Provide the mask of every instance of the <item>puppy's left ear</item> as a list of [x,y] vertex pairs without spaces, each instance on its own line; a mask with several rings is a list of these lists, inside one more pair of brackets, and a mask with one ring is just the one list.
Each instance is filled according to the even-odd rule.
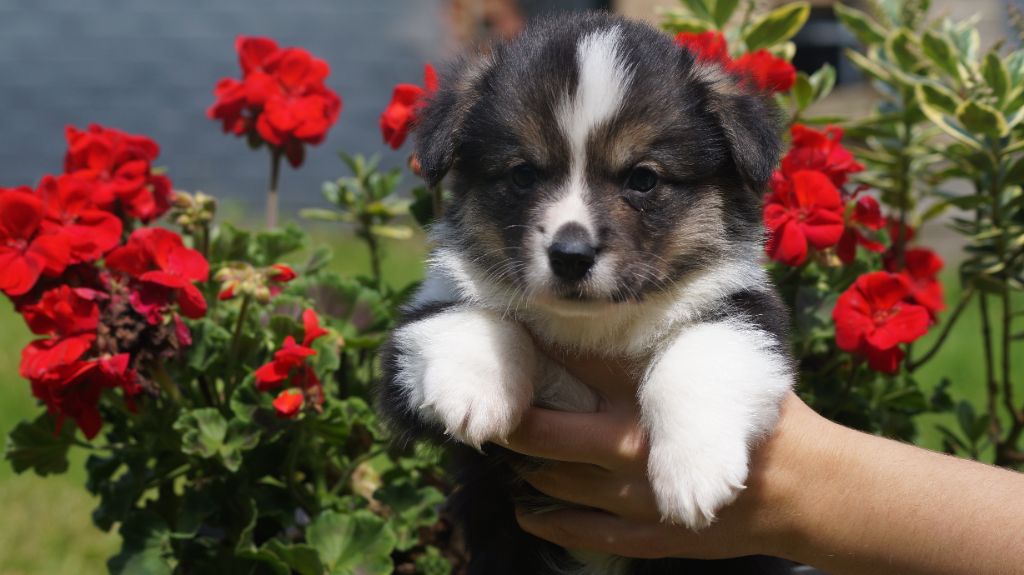
[[438,90],[429,97],[424,108],[420,110],[415,129],[415,152],[420,162],[422,175],[429,186],[433,186],[439,183],[453,166],[462,125],[467,111],[474,100],[473,72],[475,67],[467,63],[460,63],[443,76]]
[[780,131],[781,127],[780,113],[769,96],[758,93],[733,76],[716,67],[700,69],[701,64],[697,64],[694,71],[697,78],[704,81],[708,96],[708,108],[717,119],[727,140],[733,161],[742,178],[759,194],[764,191],[779,160],[781,149]]

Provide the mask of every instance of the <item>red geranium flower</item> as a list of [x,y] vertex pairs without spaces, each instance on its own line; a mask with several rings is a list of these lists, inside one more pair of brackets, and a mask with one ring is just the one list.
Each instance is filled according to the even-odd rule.
[[292,418],[297,415],[304,402],[304,394],[300,389],[292,388],[283,391],[276,397],[272,403],[277,415],[284,418]]
[[224,131],[238,135],[247,135],[283,151],[291,164],[297,168],[304,160],[304,144],[316,145],[322,142],[341,111],[342,103],[338,95],[323,83],[330,71],[327,63],[298,48],[280,48],[272,39],[240,36],[235,42],[243,75],[241,80],[229,78],[222,79],[215,88],[216,101],[207,111],[208,118],[222,121]]
[[398,149],[405,140],[410,129],[415,123],[418,110],[423,104],[425,97],[437,90],[438,83],[436,72],[428,63],[425,67],[424,80],[424,87],[412,84],[399,84],[395,86],[391,102],[380,117],[380,125],[384,141],[393,149]]
[[728,51],[727,43],[723,34],[718,31],[706,31],[701,33],[687,32],[680,32],[675,37],[675,42],[692,53],[697,60],[708,62],[716,62],[727,66],[731,61]]
[[783,159],[781,165],[782,173],[789,174],[801,170],[817,170],[827,175],[835,186],[840,187],[846,183],[849,174],[862,171],[864,167],[855,160],[852,154],[840,145],[843,134],[842,128],[830,126],[823,131],[818,131],[796,123],[791,129],[792,139],[792,147]]
[[180,236],[172,231],[160,228],[144,228],[134,231],[126,244],[110,253],[105,260],[109,269],[126,274],[141,283],[131,294],[132,306],[147,318],[150,323],[158,323],[165,308],[172,300],[176,301],[183,315],[195,319],[205,316],[207,306],[205,298],[193,282],[206,282],[210,270],[207,261],[198,251],[185,247]]
[[66,128],[68,150],[65,159],[65,171],[96,182],[90,198],[96,205],[104,209],[113,209],[117,201],[126,215],[148,222],[160,217],[169,209],[172,195],[171,181],[165,176],[153,173],[151,164],[160,154],[159,146],[151,139],[96,125],[90,125],[85,132],[72,126]]
[[43,202],[35,196],[28,187],[16,188],[0,188],[0,290],[11,296],[23,295],[33,288],[41,275],[56,276],[64,271],[71,259],[71,246],[64,235],[45,233],[43,222],[45,212]]
[[93,200],[95,182],[81,176],[65,174],[57,177],[45,176],[40,183],[35,194],[43,200],[46,210],[46,218],[42,224],[43,229],[53,233],[64,233],[71,244],[71,263],[87,263],[97,260],[120,243],[123,226],[121,220],[113,214],[98,207]]
[[798,171],[786,179],[777,174],[772,183],[773,192],[767,197],[764,209],[764,219],[770,235],[766,248],[769,256],[773,259],[792,266],[802,265],[806,259],[809,245],[820,250],[836,245],[843,233],[843,208],[839,191],[822,173],[811,171]]
[[854,260],[856,253],[856,247],[859,245],[872,252],[880,253],[885,250],[885,245],[870,238],[864,230],[875,232],[886,226],[886,219],[881,213],[880,205],[874,197],[868,196],[859,196],[853,203],[852,210],[848,209],[848,219],[844,233],[837,247],[837,255],[844,264],[848,264]]
[[763,48],[740,56],[732,63],[730,69],[740,75],[750,79],[759,90],[773,93],[789,91],[795,82],[797,74],[795,67],[789,62],[772,54]]
[[87,288],[73,288],[65,284],[44,293],[37,303],[23,307],[19,310],[32,332],[36,334],[62,337],[95,331],[98,325],[100,311],[99,302],[105,298],[106,294]]
[[938,275],[944,264],[941,258],[931,249],[918,247],[907,249],[904,254],[904,267],[900,269],[895,257],[890,253],[883,259],[886,270],[898,274],[905,282],[910,292],[909,297],[910,301],[925,307],[934,319],[938,312],[942,311],[946,308],[942,284],[938,280]]
[[306,364],[306,359],[318,353],[310,347],[314,341],[329,332],[320,326],[318,317],[312,309],[308,309],[303,312],[304,338],[300,346],[291,335],[286,338],[281,349],[274,353],[274,359],[256,370],[255,375],[255,386],[263,392],[277,388],[286,381],[305,390],[318,405],[323,399],[319,381],[311,367]]
[[906,282],[896,275],[881,271],[861,275],[853,285],[840,295],[833,312],[833,318],[836,324],[836,344],[843,350],[866,357],[871,368],[884,373],[896,373],[904,354],[898,345],[912,342],[926,333],[930,324],[929,313],[924,307],[906,302],[910,290]]
[[84,362],[77,362],[56,368],[39,377],[31,379],[33,395],[44,402],[52,416],[56,419],[56,433],[60,431],[66,416],[72,418],[88,439],[96,436],[103,425],[98,406],[103,389],[122,388],[127,401],[141,390],[136,381],[134,371],[128,368],[129,354],[120,354],[106,359]]

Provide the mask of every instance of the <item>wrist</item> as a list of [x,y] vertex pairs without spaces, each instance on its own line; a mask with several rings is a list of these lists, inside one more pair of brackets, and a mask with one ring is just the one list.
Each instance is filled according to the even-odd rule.
[[827,482],[826,476],[835,464],[836,436],[843,428],[820,416],[791,392],[784,401],[779,421],[773,433],[754,454],[750,487],[756,498],[751,524],[753,530],[752,539],[757,547],[757,553],[803,562],[809,542],[813,536],[814,526],[820,519],[814,505],[817,498],[808,496]]

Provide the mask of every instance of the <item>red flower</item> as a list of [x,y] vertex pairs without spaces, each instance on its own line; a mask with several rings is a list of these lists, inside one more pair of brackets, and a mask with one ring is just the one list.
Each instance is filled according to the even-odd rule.
[[822,173],[810,171],[798,171],[786,179],[777,174],[772,183],[773,192],[767,197],[764,209],[764,219],[770,235],[766,248],[769,256],[773,259],[792,266],[802,265],[806,259],[809,245],[820,250],[836,245],[842,235],[844,228],[840,193]]
[[797,74],[795,67],[789,62],[773,55],[765,49],[761,49],[743,55],[732,63],[730,69],[740,75],[750,79],[759,90],[773,93],[789,91],[795,82]]
[[172,231],[160,228],[145,228],[134,231],[126,244],[110,253],[105,260],[109,269],[126,274],[141,283],[132,294],[132,306],[152,323],[158,323],[164,310],[173,297],[184,316],[195,319],[205,316],[207,306],[205,298],[193,282],[206,282],[210,271],[207,261],[198,251],[185,247],[180,236]]
[[836,187],[841,187],[846,183],[849,174],[862,171],[864,167],[855,160],[852,154],[840,144],[843,134],[842,128],[830,126],[823,131],[817,131],[797,123],[791,128],[792,140],[792,147],[782,160],[781,169],[785,175],[801,170],[816,170],[825,173]]
[[327,63],[310,55],[307,51],[297,48],[280,49],[274,41],[267,38],[241,36],[235,41],[243,76],[241,80],[229,78],[221,79],[214,91],[217,100],[207,111],[208,118],[222,121],[225,132],[249,136],[283,151],[293,166],[300,166],[304,158],[304,144],[317,145],[323,141],[327,132],[336,121],[342,106],[341,99],[323,83],[330,71]]
[[437,90],[438,83],[436,72],[428,63],[425,67],[424,81],[425,88],[414,84],[399,84],[395,86],[392,99],[380,117],[380,126],[384,141],[393,149],[397,149],[401,146],[415,122],[417,113],[424,103],[424,98]]
[[910,248],[905,251],[903,269],[899,269],[898,263],[891,253],[884,258],[884,265],[886,270],[898,274],[905,282],[909,290],[909,301],[925,307],[934,319],[938,312],[942,311],[946,308],[942,284],[938,280],[938,275],[944,264],[941,258],[933,251],[927,248]]
[[912,342],[926,333],[930,324],[930,316],[924,307],[906,302],[910,290],[906,282],[896,275],[881,271],[861,275],[853,285],[840,295],[833,312],[833,318],[836,324],[836,340],[840,349],[866,357],[871,368],[884,373],[896,373],[904,355],[898,344]]
[[280,417],[287,418],[292,418],[297,415],[304,402],[304,395],[302,391],[298,389],[292,388],[283,391],[276,397],[272,403],[275,410]]
[[81,176],[65,174],[57,177],[45,176],[36,191],[36,195],[43,200],[46,210],[46,218],[42,225],[43,229],[53,233],[63,233],[70,242],[72,263],[87,263],[97,260],[120,243],[123,226],[121,220],[111,213],[100,209],[93,201],[95,182]]
[[283,381],[289,380],[294,384],[308,390],[319,390],[320,383],[312,369],[306,363],[306,359],[317,354],[310,346],[314,341],[329,332],[320,326],[318,318],[313,310],[308,309],[303,312],[304,338],[300,346],[291,335],[286,338],[281,349],[274,353],[274,359],[256,370],[255,374],[256,386],[260,391],[266,391],[279,387]]
[[118,202],[126,215],[148,222],[160,217],[169,209],[172,193],[170,180],[165,176],[152,173],[151,164],[160,154],[159,146],[151,139],[96,125],[90,125],[85,132],[71,126],[66,127],[68,150],[65,159],[65,172],[91,180],[95,183],[91,196],[92,203],[104,209],[113,209]]
[[852,210],[848,210],[848,219],[844,233],[837,247],[837,253],[841,261],[845,264],[849,264],[854,260],[856,253],[856,247],[860,245],[872,252],[881,253],[886,249],[883,243],[873,240],[865,234],[864,230],[877,231],[886,226],[886,218],[882,216],[880,206],[877,200],[870,196],[859,196],[853,204]]
[[105,294],[86,288],[73,288],[65,284],[44,293],[37,303],[26,306],[19,310],[32,332],[36,334],[62,337],[93,332],[97,329],[100,311],[98,302],[105,298]]
[[675,42],[692,53],[698,61],[713,62],[728,65],[731,61],[728,52],[727,43],[722,33],[718,31],[706,31],[701,33],[687,32],[681,32],[676,35]]
[[71,259],[71,246],[64,235],[45,233],[43,221],[45,211],[43,203],[27,188],[0,188],[0,290],[11,296],[23,295],[33,288],[41,275],[56,276],[64,271]]
[[291,267],[283,264],[274,264],[270,266],[272,271],[269,280],[280,283],[287,283],[295,279],[297,275]]
[[66,417],[72,418],[87,438],[92,439],[102,427],[102,421],[98,405],[103,390],[120,387],[124,392],[127,401],[141,390],[135,379],[135,373],[128,368],[129,360],[128,354],[120,354],[109,358],[94,361],[78,362],[58,367],[41,376],[32,379],[33,394],[39,399],[44,402],[52,416],[56,419],[56,430],[58,434]]

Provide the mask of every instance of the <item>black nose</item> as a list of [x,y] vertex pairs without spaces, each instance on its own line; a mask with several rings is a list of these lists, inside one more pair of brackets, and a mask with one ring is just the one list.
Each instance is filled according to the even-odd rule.
[[582,279],[594,265],[596,254],[596,250],[592,243],[586,230],[578,224],[571,223],[565,225],[555,234],[554,241],[548,249],[549,263],[554,274],[561,279],[568,281],[576,281]]

